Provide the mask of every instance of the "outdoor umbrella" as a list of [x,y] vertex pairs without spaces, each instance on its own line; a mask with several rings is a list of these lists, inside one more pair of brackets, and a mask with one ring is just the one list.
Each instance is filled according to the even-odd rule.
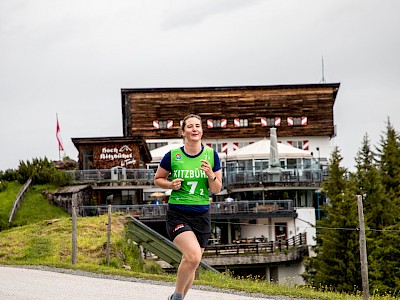
[[151,194],[150,193],[149,197],[156,198],[162,198],[164,195],[164,193],[160,192],[155,192]]

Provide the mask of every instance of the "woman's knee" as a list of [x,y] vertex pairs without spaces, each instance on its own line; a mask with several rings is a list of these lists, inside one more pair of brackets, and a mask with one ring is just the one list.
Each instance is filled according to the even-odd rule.
[[197,267],[200,263],[202,255],[201,256],[201,251],[191,251],[193,252],[185,253],[182,259],[183,261],[184,259],[186,263],[191,265],[195,268],[197,268]]

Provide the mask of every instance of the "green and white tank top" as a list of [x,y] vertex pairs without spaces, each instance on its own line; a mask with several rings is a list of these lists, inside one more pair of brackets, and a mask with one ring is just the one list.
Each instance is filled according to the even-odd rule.
[[201,160],[207,160],[213,169],[214,165],[214,150],[209,147],[204,147],[201,153],[194,157],[187,156],[180,148],[171,150],[171,180],[178,178],[184,179],[181,185],[181,189],[177,190],[178,191],[173,190],[169,199],[169,204],[194,205],[209,205],[208,179],[204,171],[200,169],[202,163]]

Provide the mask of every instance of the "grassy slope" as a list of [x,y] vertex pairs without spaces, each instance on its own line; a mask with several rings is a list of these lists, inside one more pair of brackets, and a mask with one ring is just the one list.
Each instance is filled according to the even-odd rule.
[[35,223],[43,220],[64,217],[70,216],[62,209],[49,203],[43,196],[41,191],[45,190],[53,192],[58,188],[51,185],[35,185],[30,188],[26,194],[14,219],[13,224],[18,225],[22,225]]
[[[106,244],[107,216],[78,218],[78,239],[77,265],[71,265],[71,243],[72,221],[68,215],[47,203],[43,198],[40,191],[44,188],[51,189],[51,186],[31,188],[25,202],[16,218],[16,222],[25,223],[29,225],[15,227],[0,232],[0,264],[23,265],[42,265],[83,270],[109,274],[146,278],[160,280],[174,281],[175,277],[170,275],[162,274],[154,264],[143,264],[138,258],[138,251],[137,246],[127,243],[124,237],[124,226],[125,218],[120,215],[114,215],[112,219],[111,250],[111,261],[109,266],[105,263],[106,253]],[[361,295],[350,295],[331,292],[320,292],[308,287],[289,287],[258,280],[243,278],[239,280],[226,275],[206,273],[201,272],[200,280],[195,281],[195,284],[209,285],[221,288],[235,289],[272,295],[285,295],[291,297],[297,297],[317,299],[361,299]],[[6,195],[17,195],[18,189],[12,184],[6,191]],[[123,264],[130,265],[133,269],[129,271],[122,268]],[[374,296],[373,299],[389,299],[394,297],[380,297]]]
[[9,182],[6,190],[2,192],[0,192],[0,221],[7,222],[8,222],[9,214],[13,206],[14,201],[22,185],[16,182]]

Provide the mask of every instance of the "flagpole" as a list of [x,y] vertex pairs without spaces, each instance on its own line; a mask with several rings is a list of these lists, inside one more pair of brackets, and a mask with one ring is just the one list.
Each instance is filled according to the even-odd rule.
[[65,151],[64,150],[61,139],[60,134],[60,128],[58,118],[58,113],[56,113],[56,136],[58,144],[59,160],[60,162],[61,158],[61,151]]
[[[56,135],[58,141],[59,126],[58,117],[58,113],[56,113]],[[58,143],[58,147],[59,161],[61,160],[60,157],[60,153],[59,140]]]

